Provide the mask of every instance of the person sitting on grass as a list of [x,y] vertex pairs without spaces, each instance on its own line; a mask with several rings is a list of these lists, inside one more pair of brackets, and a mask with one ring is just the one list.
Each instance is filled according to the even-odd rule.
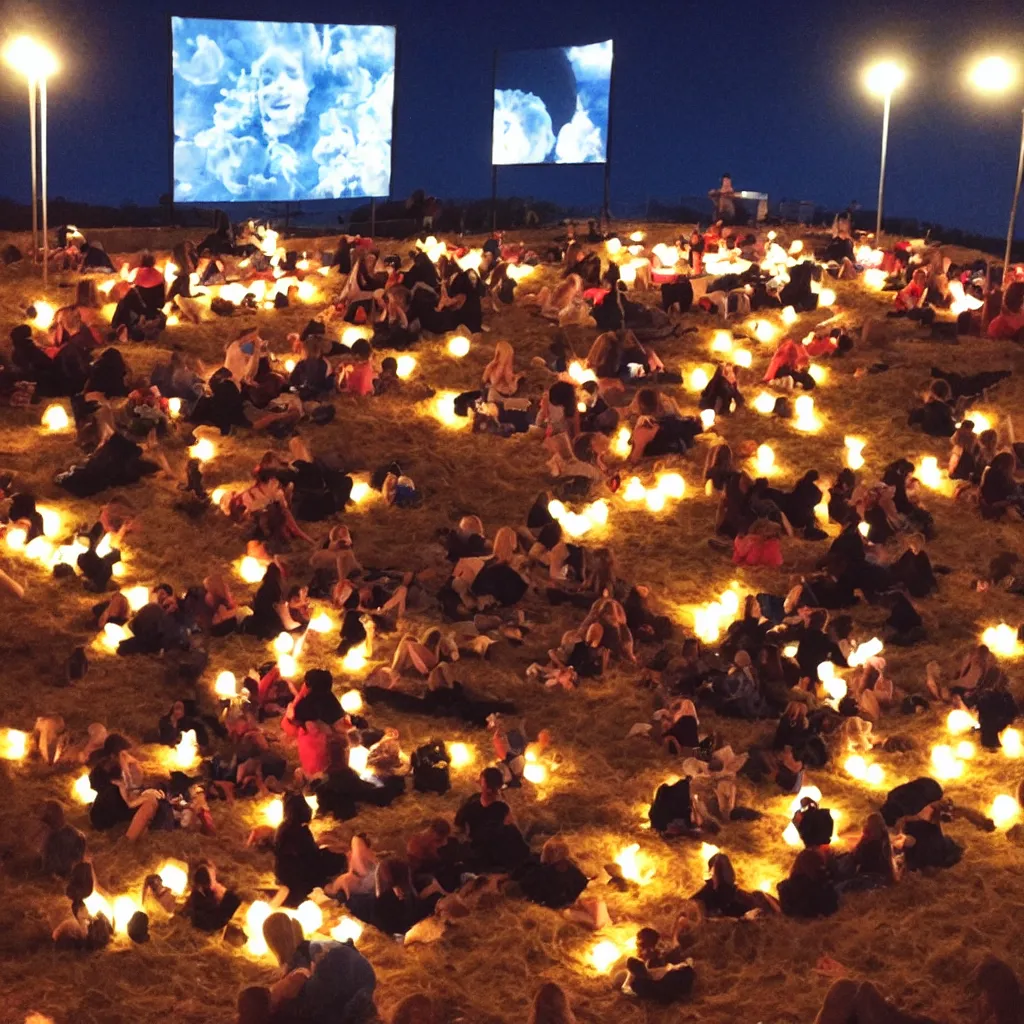
[[529,848],[515,823],[509,806],[501,798],[503,779],[501,771],[493,766],[483,769],[479,778],[480,792],[468,798],[455,815],[455,827],[467,835],[474,859],[481,871],[512,871],[529,857]]
[[192,872],[191,887],[186,904],[186,912],[190,917],[194,927],[202,931],[213,932],[223,929],[229,922],[241,905],[241,901],[236,893],[228,889],[217,880],[216,869],[212,861],[202,860]]

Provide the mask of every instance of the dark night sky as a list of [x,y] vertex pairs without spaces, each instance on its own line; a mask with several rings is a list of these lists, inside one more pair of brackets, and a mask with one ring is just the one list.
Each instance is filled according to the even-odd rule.
[[[399,44],[392,194],[401,198],[417,187],[446,197],[489,195],[492,50],[615,39],[616,51],[612,109],[612,206],[702,194],[728,169],[737,187],[835,205],[855,200],[874,208],[882,105],[860,87],[859,68],[873,55],[902,55],[911,67],[911,80],[894,102],[886,211],[994,233],[1004,234],[1016,162],[1023,91],[995,102],[974,99],[962,87],[963,61],[979,48],[1024,57],[1024,11],[1019,0],[804,2],[734,0],[730,3],[592,0],[523,5],[462,0],[354,0],[338,4],[226,0],[205,6],[185,0],[4,0],[3,31],[35,30],[59,52],[64,68],[51,84],[51,195],[107,203],[153,203],[168,187],[169,14],[303,21],[396,24]],[[0,84],[0,193],[27,201],[27,108],[22,85],[5,74]],[[500,192],[597,206],[602,192],[600,168],[502,169]]]

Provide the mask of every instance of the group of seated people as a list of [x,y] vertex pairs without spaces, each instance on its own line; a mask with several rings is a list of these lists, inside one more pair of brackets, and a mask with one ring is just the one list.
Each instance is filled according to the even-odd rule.
[[[295,366],[282,366],[254,326],[237,332],[214,374],[175,351],[145,381],[133,379],[115,346],[92,360],[105,338],[91,281],[82,281],[73,304],[57,312],[45,349],[18,327],[13,360],[0,369],[6,383],[32,382],[40,394],[71,394],[78,426],[97,445],[92,457],[60,481],[77,495],[94,494],[170,467],[148,440],[150,431],[173,431],[178,416],[195,426],[262,428],[290,440],[288,457],[268,451],[245,488],[222,497],[220,507],[245,533],[263,573],[247,612],[218,573],[183,592],[159,583],[136,610],[115,590],[94,607],[95,624],[128,627],[118,654],[174,654],[174,683],[189,689],[159,720],[154,741],[173,749],[192,738],[203,759],[196,770],[148,779],[125,737],[98,728],[80,753],[94,796],[88,818],[97,832],[125,826],[128,841],[160,829],[215,830],[210,802],[280,797],[282,824],[249,837],[272,854],[277,893],[261,931],[284,974],[276,986],[247,988],[238,1002],[242,1024],[302,1019],[319,1024],[372,1008],[374,970],[350,943],[306,941],[290,911],[317,891],[384,935],[412,935],[421,922],[464,917],[492,883],[595,930],[610,924],[609,910],[561,837],[550,835],[538,849],[515,819],[505,793],[522,785],[526,763],[550,742],[502,723],[517,707],[464,686],[462,657],[530,634],[526,612],[535,598],[579,611],[579,621],[526,677],[567,691],[639,666],[659,708],[649,733],[687,773],[655,794],[650,825],[663,836],[705,836],[758,813],[736,805],[736,776],[799,798],[811,772],[873,747],[869,732],[887,709],[923,705],[897,688],[877,654],[846,676],[844,697],[832,697],[823,663],[848,668],[855,652],[848,615],[832,615],[862,600],[887,607],[886,642],[910,645],[926,635],[914,603],[935,592],[942,572],[923,548],[933,520],[915,498],[911,464],[899,459],[870,487],[844,469],[826,495],[813,468],[786,491],[744,471],[727,443],[712,446],[704,470],[709,492],[721,494],[714,528],[738,565],[782,567],[781,536],[824,541],[820,505],[841,529],[816,567],[785,594],[751,593],[712,653],[691,637],[675,648],[669,618],[654,611],[648,588],[621,579],[611,548],[576,543],[557,520],[551,493],[541,492],[520,527],[501,526],[489,539],[479,518],[468,514],[440,538],[444,557],[439,575],[362,566],[347,525],[335,524],[320,543],[302,525],[343,514],[353,491],[350,467],[329,455],[315,456],[293,431],[340,392],[363,398],[399,387],[394,358],[376,364],[374,348],[408,348],[422,332],[482,331],[485,304],[513,302],[516,266],[529,257],[494,237],[476,268],[418,251],[407,268],[380,259],[365,239],[344,239],[337,256],[346,282],[323,322],[367,324],[373,334],[344,347],[316,328],[289,338]],[[577,362],[563,334],[556,337],[546,362],[556,381],[534,394],[509,342],[499,340],[477,388],[456,400],[477,429],[542,435],[552,477],[580,501],[619,484],[610,439],[625,430],[624,465],[688,453],[705,429],[699,416],[685,415],[661,385],[678,383],[651,346],[673,312],[694,306],[694,291],[663,291],[664,312],[629,301],[616,270],[569,238],[561,285],[535,303],[564,323],[584,306],[601,330],[585,358]],[[840,853],[828,807],[804,796],[791,821],[803,847],[775,895],[741,888],[728,855],[711,856],[705,882],[678,914],[667,950],[655,928],[642,928],[617,984],[634,997],[667,1003],[689,996],[696,976],[689,952],[704,919],[829,915],[844,893],[896,884],[904,871],[952,867],[962,851],[941,829],[952,810],[937,781],[920,777],[895,789]],[[398,730],[341,707],[330,671],[315,667],[293,681],[270,659],[246,676],[241,701],[210,709],[191,696],[207,662],[202,645],[235,632],[268,641],[285,633],[301,644],[313,617],[312,598],[338,612],[337,655],[395,643],[390,661],[365,680],[361,697],[374,711],[438,717],[492,730],[495,759],[453,817],[429,820],[394,854],[355,832],[344,850],[319,844],[310,827],[313,813],[348,821],[365,805],[384,808],[407,791],[448,792],[450,757],[440,742],[403,754]],[[975,433],[955,402],[976,397],[1007,374],[937,374],[919,419],[927,433],[951,438],[950,477],[977,487],[983,516],[1023,513],[1013,437]],[[259,238],[238,240],[222,224],[202,245],[177,251],[170,290],[148,254],[112,296],[115,341],[151,339],[164,328],[167,302],[188,317],[193,275],[206,285],[226,277],[228,260],[260,260]],[[99,948],[111,933],[84,905],[96,885],[84,838],[52,801],[44,809],[43,869],[67,878],[72,917],[53,934],[61,947]],[[988,648],[978,647],[959,665],[948,688],[929,672],[929,697],[976,714],[983,747],[993,750],[1018,713],[1006,678]],[[206,859],[192,864],[183,905],[151,876],[142,901],[188,915],[197,929],[236,940],[243,902]],[[815,308],[811,260],[791,267],[788,283],[730,273],[709,284],[707,311],[735,315],[763,307]],[[105,533],[122,539],[136,519],[129,501],[109,501],[77,567],[92,590],[108,591],[117,552],[96,553]],[[765,256],[769,240],[714,230],[679,242],[689,269],[698,273],[704,257],[727,251],[753,263]],[[699,722],[705,709],[724,719],[776,720],[773,737],[735,758]],[[700,397],[699,408],[724,416],[744,405],[739,368],[723,361]],[[807,347],[785,339],[764,382],[811,389]],[[829,996],[819,1021],[871,1020],[880,999],[862,988]],[[394,463],[375,471],[371,485],[400,504],[416,488]],[[573,1020],[563,992],[544,985],[533,1020]],[[40,527],[32,494],[12,494],[10,522]],[[428,608],[446,623],[414,635],[404,624],[410,609]],[[840,276],[854,257],[841,232],[828,257]],[[208,502],[199,467],[189,463],[185,484],[193,499]],[[914,274],[896,302],[920,309],[916,283],[941,292]],[[845,351],[842,334],[815,339],[822,355]],[[1016,283],[1006,290],[1002,319],[1020,305]],[[127,934],[143,942],[149,923],[144,911]],[[107,402],[128,399],[116,416]],[[296,540],[313,550],[296,558]]]

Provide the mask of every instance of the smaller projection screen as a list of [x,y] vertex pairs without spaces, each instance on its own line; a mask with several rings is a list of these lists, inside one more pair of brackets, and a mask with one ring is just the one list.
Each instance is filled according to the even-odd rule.
[[390,191],[396,32],[393,27],[243,21],[173,17],[172,26],[173,112],[173,191],[175,202],[285,201],[387,196]]
[[495,86],[492,161],[496,165],[605,163],[607,156],[610,86],[614,43],[610,40],[589,45],[498,53]]

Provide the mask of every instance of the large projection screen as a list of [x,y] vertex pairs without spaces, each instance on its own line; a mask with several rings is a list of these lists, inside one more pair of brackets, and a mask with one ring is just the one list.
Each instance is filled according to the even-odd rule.
[[393,27],[247,21],[173,17],[172,22],[173,112],[173,193],[175,202],[288,201],[389,195],[390,190],[396,33]]
[[492,161],[496,165],[605,163],[607,158],[610,86],[614,43],[610,40],[583,46],[500,52],[496,58]]

